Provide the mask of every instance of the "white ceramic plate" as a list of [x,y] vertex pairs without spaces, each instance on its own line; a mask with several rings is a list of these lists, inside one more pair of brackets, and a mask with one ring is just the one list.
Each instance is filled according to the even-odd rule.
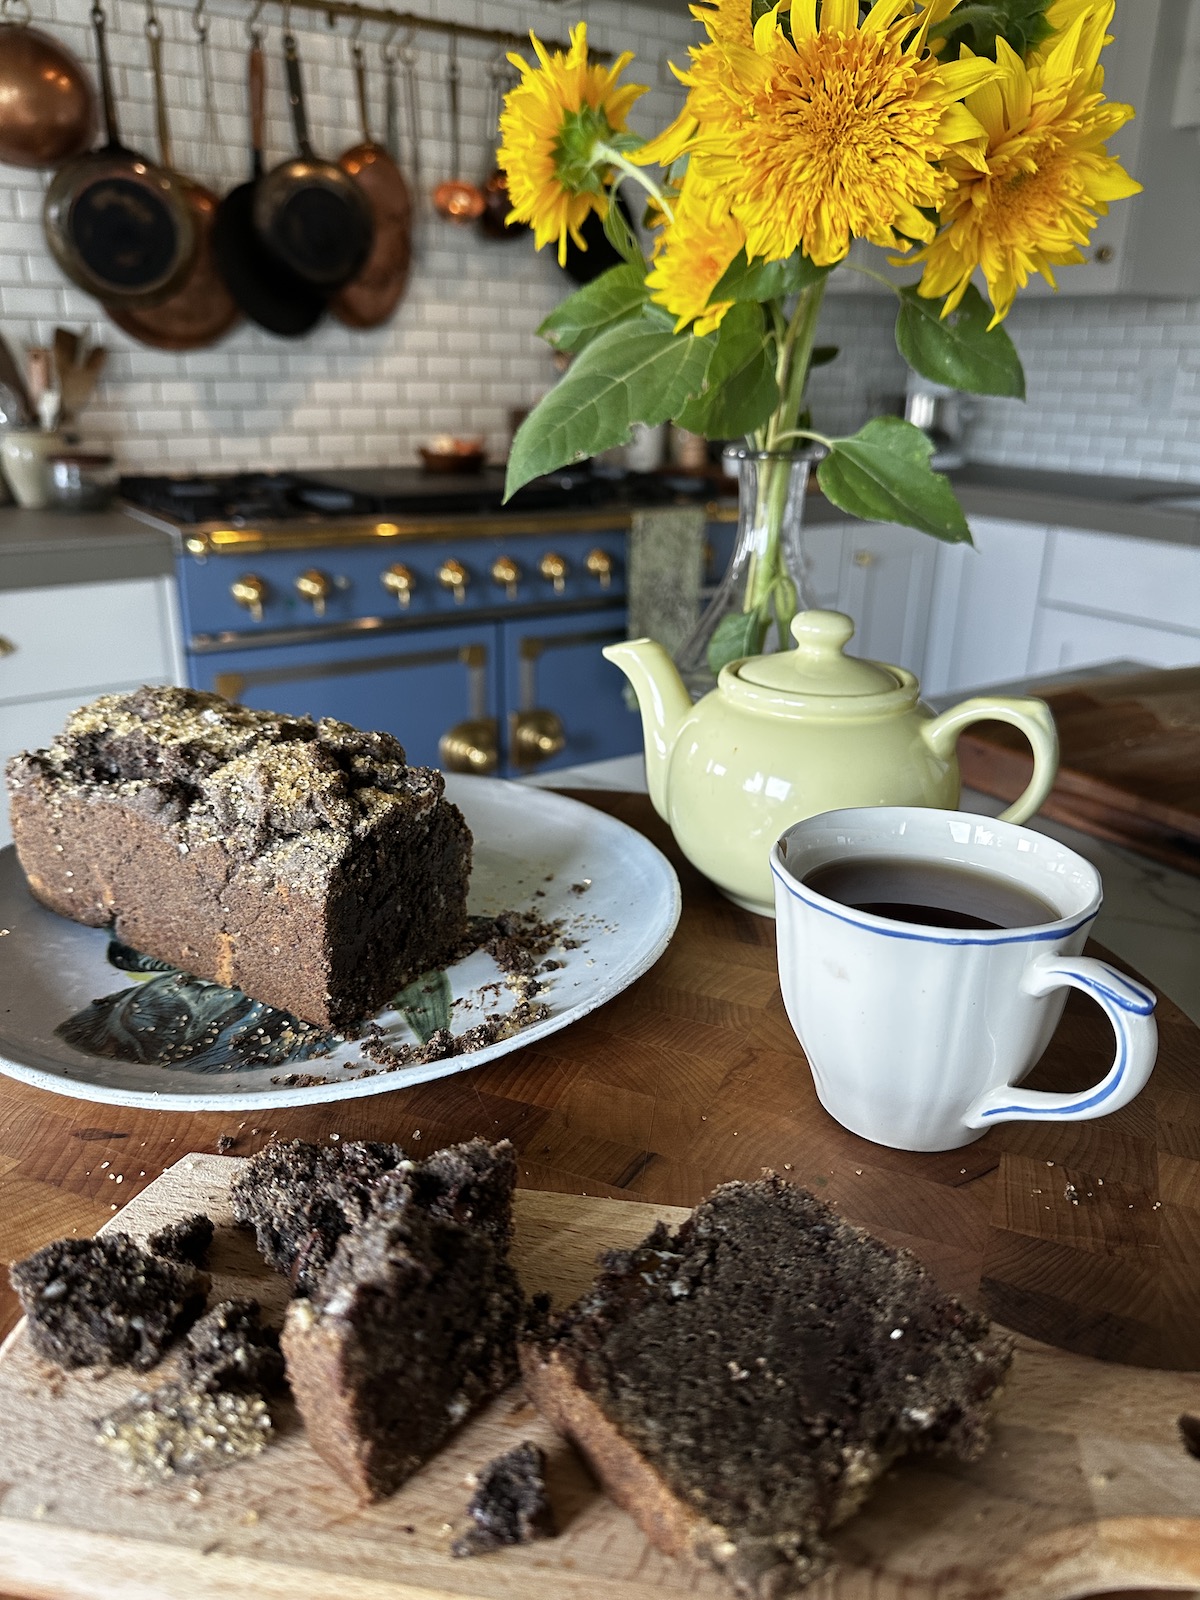
[[[547,791],[491,779],[447,776],[447,793],[464,811],[476,841],[468,910],[480,916],[533,908],[546,921],[562,920],[566,945],[548,952],[561,966],[540,976],[549,1017],[477,1052],[373,1074],[355,1043],[340,1042],[319,1057],[285,1053],[265,1065],[246,1066],[229,1042],[270,1018],[233,991],[193,983],[185,989],[184,1027],[197,1033],[196,1012],[211,1030],[189,1060],[168,1065],[115,1057],[67,1043],[58,1030],[84,1013],[91,1038],[127,1056],[141,1048],[121,1020],[164,997],[179,1010],[163,986],[178,980],[113,964],[123,958],[106,930],[90,929],[50,913],[31,898],[12,846],[0,851],[0,1042],[0,1071],[24,1082],[76,1097],[113,1104],[187,1110],[248,1110],[364,1097],[474,1068],[570,1024],[621,992],[650,967],[666,947],[680,915],[679,883],[669,863],[642,835],[596,809]],[[451,1031],[457,1035],[515,1002],[492,958],[479,951],[447,970]],[[429,1002],[416,997],[417,1011],[385,1009],[377,1018],[390,1044],[417,1044],[430,1023]],[[321,1080],[289,1087],[280,1080],[294,1072]],[[123,992],[126,999],[96,1011],[92,1001]],[[443,1020],[447,985],[441,986]]]

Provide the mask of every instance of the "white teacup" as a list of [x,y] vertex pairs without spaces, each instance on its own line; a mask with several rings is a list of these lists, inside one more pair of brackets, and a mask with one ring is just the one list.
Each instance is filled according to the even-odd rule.
[[[937,1151],[969,1144],[994,1123],[1017,1120],[1084,1120],[1106,1115],[1124,1106],[1145,1086],[1158,1050],[1153,993],[1107,964],[1080,954],[1102,902],[1102,884],[1096,869],[1073,851],[1034,831],[979,815],[912,807],[844,809],[811,816],[785,831],[772,852],[780,980],[787,1013],[807,1057],[821,1103],[844,1126],[875,1143],[916,1151]],[[821,867],[883,858],[990,875],[1038,898],[1046,907],[1046,920],[992,930],[924,925],[862,910],[813,890],[804,880]],[[1053,1093],[1015,1088],[1045,1051],[1060,1018],[1069,986],[1085,991],[1105,1009],[1117,1035],[1116,1059],[1102,1080],[1081,1093]]]

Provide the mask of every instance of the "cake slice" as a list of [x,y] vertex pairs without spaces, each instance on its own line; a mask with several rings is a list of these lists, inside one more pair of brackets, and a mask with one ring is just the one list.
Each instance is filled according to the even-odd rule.
[[8,767],[13,837],[32,894],[50,909],[91,926],[110,926],[124,944],[319,1026],[340,1029],[367,1018],[413,977],[450,961],[464,937],[472,839],[460,810],[445,799],[441,773],[407,764],[401,745],[387,733],[362,732],[332,719],[293,718],[232,705],[216,695],[169,687],[147,687],[128,694],[103,696],[73,713],[51,747],[15,756]]
[[824,1535],[856,1511],[879,1476],[899,1457],[913,1450],[947,1450],[971,1460],[986,1447],[989,1418],[1011,1359],[1012,1345],[982,1317],[941,1292],[916,1260],[846,1223],[808,1192],[772,1178],[720,1187],[673,1233],[661,1223],[636,1250],[610,1254],[593,1289],[555,1322],[531,1333],[520,1348],[523,1382],[536,1407],[580,1448],[609,1492],[660,1549],[720,1569],[740,1595],[766,1600],[793,1592],[826,1569],[829,1557]]
[[230,1196],[234,1220],[255,1230],[257,1246],[266,1263],[290,1280],[296,1294],[311,1293],[342,1236],[368,1213],[372,1188],[382,1175],[398,1167],[405,1157],[400,1145],[371,1141],[349,1141],[323,1146],[298,1140],[269,1144],[247,1162],[231,1184]]
[[211,1279],[187,1263],[174,1262],[145,1251],[124,1233],[113,1233],[90,1238],[64,1238],[52,1242],[10,1267],[10,1279],[26,1314],[30,1341],[39,1354],[67,1369],[90,1365],[127,1366],[143,1371],[156,1365],[169,1345],[201,1312]]
[[417,1470],[482,1402],[508,1385],[516,1375],[516,1339],[524,1307],[519,1284],[507,1257],[515,1167],[511,1145],[487,1146],[477,1140],[381,1177],[367,1215],[340,1238],[332,1258],[308,1296],[290,1302],[282,1336],[288,1379],[312,1445],[364,1501],[388,1495]]

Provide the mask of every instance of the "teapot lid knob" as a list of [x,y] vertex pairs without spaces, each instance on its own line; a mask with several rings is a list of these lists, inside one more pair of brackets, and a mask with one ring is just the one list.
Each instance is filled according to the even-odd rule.
[[791,632],[798,649],[806,655],[826,657],[844,652],[855,632],[855,624],[849,616],[835,611],[814,609],[797,613],[791,624]]
[[736,669],[741,682],[798,695],[836,699],[893,693],[900,681],[897,673],[887,666],[843,653],[856,631],[851,618],[836,611],[813,609],[795,615],[790,629],[797,648],[750,659]]

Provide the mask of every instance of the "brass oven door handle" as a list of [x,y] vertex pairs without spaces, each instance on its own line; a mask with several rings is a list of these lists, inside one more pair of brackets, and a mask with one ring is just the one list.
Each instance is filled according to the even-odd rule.
[[499,764],[499,731],[496,719],[489,717],[476,717],[463,720],[446,730],[439,742],[439,763],[445,769],[453,772],[486,775],[495,771]]
[[522,767],[532,767],[559,754],[566,747],[566,733],[562,721],[555,712],[545,709],[534,709],[511,714],[511,754],[514,765]]

